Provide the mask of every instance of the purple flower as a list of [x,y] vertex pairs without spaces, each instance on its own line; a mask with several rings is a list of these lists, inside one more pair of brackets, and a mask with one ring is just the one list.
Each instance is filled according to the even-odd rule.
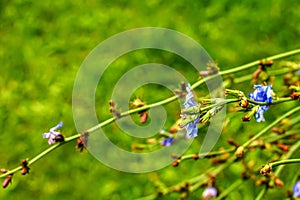
[[293,197],[300,197],[300,181],[297,181],[294,186],[293,189],[293,194],[294,192]]
[[207,200],[208,199],[213,198],[217,196],[217,189],[213,187],[210,186],[208,187],[203,191],[202,195],[203,199]]
[[160,142],[161,145],[164,146],[168,147],[169,146],[173,143],[174,139],[175,138],[166,138],[161,141]]
[[[256,89],[256,90],[248,95],[250,98],[251,99],[258,102],[272,103],[273,102],[272,93],[273,95],[273,90],[271,85],[268,86],[254,85],[254,89]],[[256,117],[256,121],[259,122],[265,121],[263,114],[263,113],[269,109],[269,105],[261,105],[263,106],[259,106],[255,116]]]
[[297,74],[300,75],[300,70],[298,70]]
[[[197,137],[198,133],[198,125],[200,118],[198,115],[194,120],[185,125],[184,127],[187,131],[187,135],[192,138]],[[186,100],[184,104],[184,108],[189,108],[194,107],[199,105],[195,102],[193,93],[192,93],[190,84],[189,83],[186,87],[187,94],[186,96]],[[183,115],[181,116],[184,118],[187,116]]]
[[63,122],[60,122],[60,123],[56,125],[57,126],[51,128],[49,132],[47,133],[42,134],[43,138],[48,138],[48,144],[50,145],[54,144],[57,140],[63,140],[63,137],[61,133],[56,131],[61,128],[62,128],[63,124]]

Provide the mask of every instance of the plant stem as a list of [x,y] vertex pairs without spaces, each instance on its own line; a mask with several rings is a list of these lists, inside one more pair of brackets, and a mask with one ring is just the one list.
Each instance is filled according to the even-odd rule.
[[[284,155],[284,159],[287,159],[291,157],[300,147],[300,140],[295,144],[294,144],[286,155]],[[278,167],[274,174],[275,177],[280,175],[281,172],[285,166],[286,165],[282,165],[278,166]],[[277,167],[273,165],[272,165],[272,167]]]
[[291,110],[280,117],[278,118],[262,130],[257,134],[242,145],[244,148],[251,144],[251,142],[255,141],[257,139],[267,132],[270,129],[278,123],[283,119],[299,111],[300,110],[300,106],[297,107],[292,110]]
[[265,186],[260,192],[256,198],[254,199],[257,200],[261,200],[266,192],[267,190],[267,186]]
[[278,104],[284,102],[292,101],[295,100],[290,97],[286,97],[284,98],[279,98],[275,100],[271,103],[263,102],[258,102],[253,100],[249,98],[246,99],[251,103],[258,105],[267,105]]
[[282,165],[290,164],[294,164],[296,163],[300,164],[300,159],[288,159],[286,160],[282,160],[270,163],[269,164],[272,168]]
[[238,180],[233,184],[225,190],[216,198],[213,200],[220,200],[227,196],[229,194],[237,188],[241,186],[241,184],[245,181],[241,179],[240,179]]
[[[260,60],[258,60],[241,66],[230,69],[229,70],[221,71],[217,74],[212,75],[204,78],[198,81],[191,86],[192,90],[193,89],[201,85],[207,81],[211,80],[221,75],[221,76],[224,75],[238,72],[244,70],[245,70],[258,65]],[[51,146],[27,162],[30,166],[31,165],[49,153],[57,148],[62,145],[78,138],[82,135],[81,134],[78,134],[65,138],[65,141],[60,143],[55,144]],[[135,113],[155,107],[169,103],[176,100],[179,96],[173,96],[171,97],[158,102],[134,109],[121,113],[121,117],[124,117],[129,115]],[[297,49],[283,53],[278,54],[270,57],[264,58],[267,60],[275,60],[280,59],[300,53],[300,49]],[[93,132],[113,122],[118,118],[114,117],[113,117],[87,130],[87,132]],[[12,174],[20,170],[21,168],[22,167],[17,167],[5,173],[0,175],[0,178],[5,177],[10,174]]]

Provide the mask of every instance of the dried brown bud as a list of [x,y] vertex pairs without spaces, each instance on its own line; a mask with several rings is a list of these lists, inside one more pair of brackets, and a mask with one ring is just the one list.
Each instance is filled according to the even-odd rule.
[[244,116],[243,118],[242,116],[242,121],[245,121],[246,122],[250,121],[251,118],[248,116]]
[[241,176],[242,174],[242,179],[245,180],[249,178],[249,174],[248,176],[247,172],[242,172]]
[[109,100],[109,104],[112,108],[113,106],[114,108],[115,104],[113,100]]
[[286,130],[283,128],[273,127],[272,130],[272,132],[279,134],[284,134]]
[[297,92],[293,92],[290,96],[292,99],[296,100],[300,98],[300,96]]
[[21,173],[23,175],[25,175],[29,173],[30,167],[29,169],[27,160],[23,159],[25,160],[22,160],[21,164],[20,164],[22,168]]
[[283,187],[284,185],[283,181],[279,178],[277,176],[274,180],[274,184],[278,187]]
[[2,187],[5,188],[9,185],[10,182],[11,184],[12,180],[12,176],[14,175],[11,174],[7,176],[3,182]]
[[180,163],[179,161],[174,161],[172,164],[173,167],[177,167]]
[[77,139],[76,149],[77,149],[81,152],[82,152],[86,145],[86,139],[83,137],[81,137]]
[[227,159],[217,158],[211,158],[210,161],[212,164],[219,164],[224,163],[228,160]]
[[169,129],[169,133],[173,134],[178,132],[179,128],[176,124],[175,126],[173,126]]
[[236,147],[237,149],[240,145],[236,143],[238,142],[235,142],[232,138],[228,138],[230,139],[227,139],[227,142],[231,145]]
[[191,157],[195,160],[198,160],[199,159],[199,155],[200,154],[196,153]]
[[290,151],[289,150],[289,146],[281,143],[277,143],[277,147],[283,151],[286,152]]

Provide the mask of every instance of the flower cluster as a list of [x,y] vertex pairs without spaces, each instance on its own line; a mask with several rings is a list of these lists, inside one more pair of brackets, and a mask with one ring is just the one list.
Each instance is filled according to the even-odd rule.
[[42,136],[44,137],[42,138],[47,138],[48,140],[48,144],[51,145],[55,143],[56,142],[60,141],[64,141],[64,139],[63,135],[59,132],[57,130],[61,128],[62,128],[63,124],[63,122],[60,122],[60,123],[53,127],[52,127],[48,133],[44,133]]
[[[194,115],[196,116],[191,116],[191,118],[188,123],[184,125],[184,127],[187,131],[187,136],[193,138],[198,136],[198,124],[200,120],[200,116]],[[186,94],[186,99],[183,105],[185,109],[191,108],[192,110],[194,107],[196,111],[198,108],[198,104],[195,102],[193,93],[192,93],[190,84],[189,83],[186,87],[187,95]],[[182,119],[186,119],[187,117],[187,115],[183,113],[184,114],[181,114]]]
[[[258,85],[254,85],[254,87],[255,91],[249,94],[250,99],[251,99],[257,102],[272,103],[273,101],[273,96],[272,98],[273,90],[271,85],[264,86]],[[269,109],[269,105],[263,105],[259,106],[257,111],[256,112],[255,117],[257,122],[260,122],[265,121],[263,114],[263,113]]]

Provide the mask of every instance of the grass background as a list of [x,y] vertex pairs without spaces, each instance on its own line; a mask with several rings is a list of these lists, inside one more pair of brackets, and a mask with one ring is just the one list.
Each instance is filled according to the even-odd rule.
[[[34,157],[39,151],[47,148],[47,143],[40,135],[61,120],[65,121],[64,132],[68,137],[76,132],[72,117],[72,89],[76,74],[82,62],[92,49],[102,41],[115,34],[129,29],[149,26],[169,28],[185,34],[198,41],[219,64],[221,69],[233,67],[267,56],[299,47],[300,19],[300,2],[295,0],[245,1],[187,1],[154,0],[146,1],[81,1],[56,1],[0,0],[0,147],[0,168],[14,168],[21,159]],[[176,183],[184,174],[187,179],[196,174],[205,163],[188,162],[180,168],[167,167],[155,173],[145,174],[128,174],[108,168],[86,153],[81,154],[75,151],[75,142],[65,145],[31,167],[30,175],[23,176],[15,175],[12,186],[0,191],[0,199],[22,199],[26,197],[33,199],[133,199],[155,191],[150,179],[157,174],[168,184]],[[127,66],[146,61],[147,57],[143,53],[119,63],[107,76],[107,80],[102,83],[103,89],[98,92],[99,104],[98,112],[105,118],[109,116],[107,112],[109,96],[102,95],[112,86],[109,80],[114,79],[123,73]],[[258,189],[250,183],[242,192],[251,199]],[[236,175],[229,173],[220,180],[224,187],[231,184]],[[166,61],[169,55],[147,54]],[[200,198],[202,191],[198,191],[190,198],[195,199]],[[149,98],[158,91],[149,91],[148,103],[154,99]],[[240,170],[239,166],[232,166],[231,172]],[[183,72],[189,69],[184,66],[177,65]],[[237,191],[230,199],[239,198]],[[257,131],[265,125],[256,125]],[[252,123],[251,132],[256,131]],[[238,121],[234,126],[240,126]]]

